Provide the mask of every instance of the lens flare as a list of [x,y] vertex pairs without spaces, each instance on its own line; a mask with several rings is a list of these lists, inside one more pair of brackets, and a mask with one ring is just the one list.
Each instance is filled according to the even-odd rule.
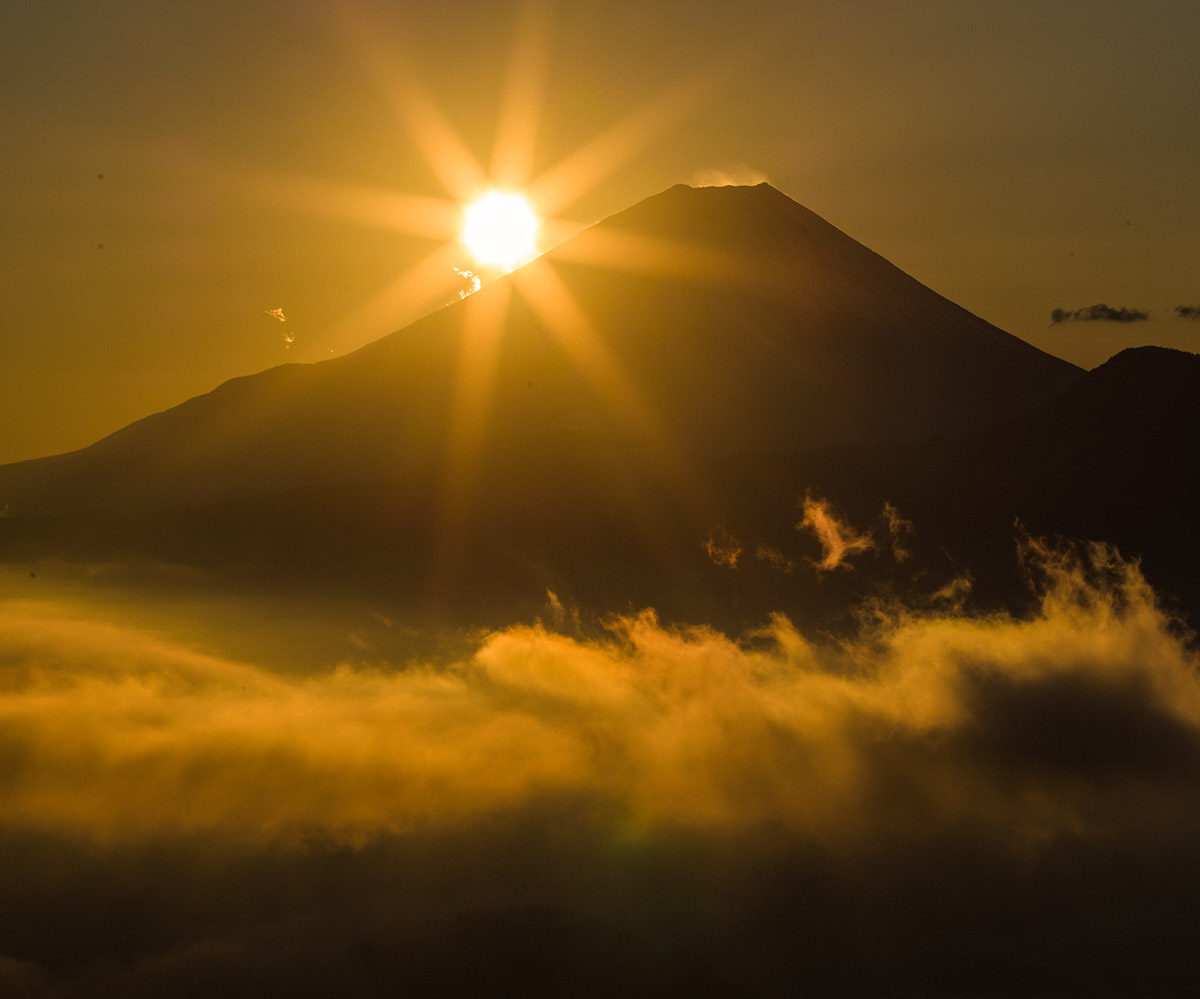
[[511,270],[536,255],[539,220],[524,197],[519,194],[491,190],[465,209],[462,239],[480,265]]

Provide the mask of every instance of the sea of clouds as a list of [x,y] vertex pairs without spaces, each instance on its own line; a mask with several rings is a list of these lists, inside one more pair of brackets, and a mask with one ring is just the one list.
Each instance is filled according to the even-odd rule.
[[339,663],[300,672],[236,660],[66,599],[3,599],[0,614],[0,992],[26,995],[347,994],[786,995],[803,986],[818,991],[1021,994],[1139,990],[1169,994],[1186,971],[1198,921],[1192,886],[1200,868],[1200,661],[1186,631],[1162,611],[1138,569],[1106,546],[1056,548],[1026,540],[1021,548],[1042,602],[1029,618],[883,603],[864,607],[857,635],[835,640],[805,636],[781,613],[742,637],[660,622],[652,611],[613,618],[600,637],[534,622],[476,636],[468,654],[451,660]]

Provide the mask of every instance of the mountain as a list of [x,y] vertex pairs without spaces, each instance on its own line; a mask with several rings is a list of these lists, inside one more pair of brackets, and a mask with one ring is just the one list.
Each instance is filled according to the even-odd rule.
[[539,452],[553,465],[567,459],[604,486],[611,474],[593,455],[607,450],[661,469],[675,460],[703,477],[713,458],[737,454],[796,452],[829,444],[958,436],[1025,413],[1062,392],[1081,373],[947,301],[776,190],[765,184],[747,188],[672,188],[582,232],[513,275],[349,355],[313,365],[286,365],[230,382],[165,412],[141,420],[78,452],[0,467],[0,505],[16,516],[71,514],[90,509],[135,513],[402,478],[416,493],[436,489],[444,470],[462,362],[479,354],[477,316],[493,315],[499,337],[480,449],[522,461]]
[[[185,566],[223,590],[330,600],[366,597],[423,626],[505,625],[544,611],[547,591],[596,613],[653,605],[669,620],[704,621],[735,632],[778,610],[822,627],[874,592],[952,577],[963,563],[997,583],[981,597],[1009,605],[1020,588],[1013,566],[1013,520],[1087,527],[1106,539],[1107,524],[1071,520],[1081,490],[1047,491],[1044,465],[1068,467],[1079,449],[1070,427],[1120,427],[1121,389],[1144,365],[1085,374],[966,313],[767,185],[750,188],[671,189],[585,231],[504,280],[348,356],[315,365],[289,365],[232,381],[77,452],[0,468],[0,560],[31,565],[50,556],[84,564]],[[820,573],[811,568],[820,548],[797,526],[806,494],[825,498],[881,541],[854,573]],[[915,523],[919,545],[903,567],[887,561],[879,515],[886,502]],[[456,408],[456,385],[471,363],[475,385],[490,388],[477,411],[477,440]],[[712,545],[728,536],[743,550],[736,570],[712,557]],[[1092,409],[1110,402],[1115,412],[1106,423]],[[1102,455],[1106,430],[1093,443]]]

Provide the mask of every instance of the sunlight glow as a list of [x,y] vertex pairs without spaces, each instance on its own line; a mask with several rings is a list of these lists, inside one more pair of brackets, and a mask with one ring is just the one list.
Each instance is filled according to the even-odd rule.
[[492,189],[465,209],[462,239],[480,264],[510,270],[529,260],[537,251],[537,235],[540,222],[522,195]]
[[[707,505],[707,487],[615,351],[550,261],[537,257],[541,249],[557,245],[585,228],[562,213],[685,118],[752,53],[749,43],[679,78],[576,150],[545,166],[538,163],[535,150],[547,89],[553,0],[523,0],[517,20],[489,164],[480,162],[414,70],[395,27],[370,3],[349,3],[333,23],[381,87],[420,154],[446,193],[444,198],[291,177],[270,188],[278,198],[317,212],[424,237],[442,244],[346,316],[328,334],[337,344],[366,340],[371,329],[387,328],[419,301],[442,302],[455,295],[463,301],[461,337],[446,444],[431,592],[435,595],[453,583],[473,508],[482,501],[473,492],[486,445],[511,302],[529,310],[538,333],[551,337],[619,430],[639,442],[661,485],[699,510]],[[647,235],[594,230],[580,243],[559,252],[564,262],[689,277],[728,276],[734,263],[712,252]],[[742,262],[742,269],[756,270],[760,262]],[[511,271],[511,280],[492,280]]]

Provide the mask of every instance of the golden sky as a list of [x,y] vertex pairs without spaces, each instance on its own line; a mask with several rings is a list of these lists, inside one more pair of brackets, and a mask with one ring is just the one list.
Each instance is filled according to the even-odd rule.
[[[0,105],[5,154],[0,160],[0,462],[71,449],[228,379],[285,362],[321,360],[381,336],[454,298],[455,269],[472,266],[467,252],[453,249],[420,268],[439,244],[422,212],[455,175],[453,152],[557,183],[557,215],[583,226],[682,180],[766,180],[936,290],[1012,333],[1089,368],[1126,345],[1149,342],[1200,350],[1200,323],[1174,317],[1175,306],[1200,304],[1195,264],[1200,257],[1200,77],[1195,58],[1200,12],[1194,3],[871,3],[679,2],[467,3],[212,2],[202,5],[8,0],[0,13]],[[1052,308],[1077,309],[1100,302],[1150,311],[1148,322],[1049,324]]]

